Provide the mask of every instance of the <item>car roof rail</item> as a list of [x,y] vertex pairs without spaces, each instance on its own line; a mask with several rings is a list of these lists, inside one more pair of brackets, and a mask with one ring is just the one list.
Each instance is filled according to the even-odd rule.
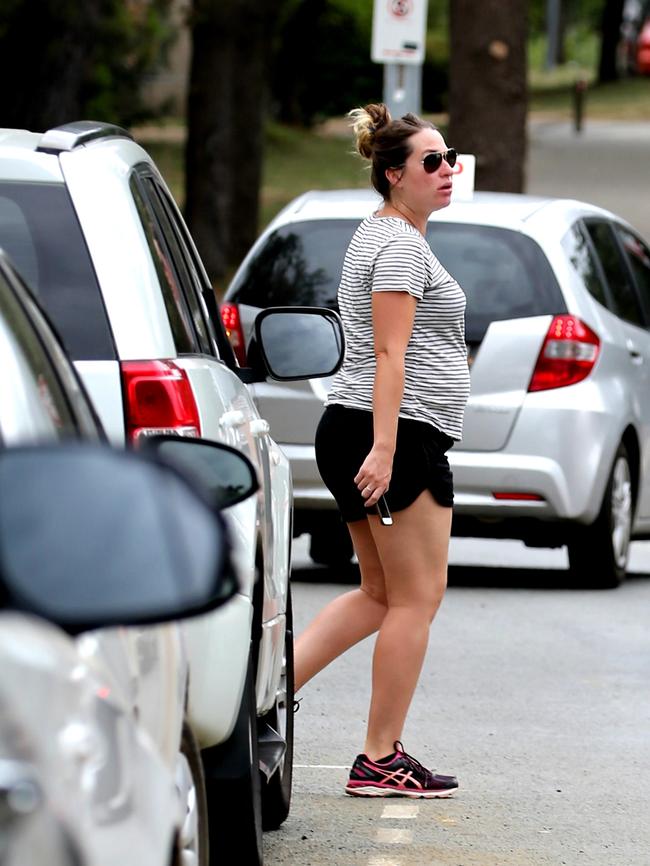
[[114,124],[85,120],[68,123],[48,130],[42,136],[36,151],[57,154],[64,151],[71,151],[76,148],[97,140],[114,137],[127,138],[133,140],[133,136],[126,130]]

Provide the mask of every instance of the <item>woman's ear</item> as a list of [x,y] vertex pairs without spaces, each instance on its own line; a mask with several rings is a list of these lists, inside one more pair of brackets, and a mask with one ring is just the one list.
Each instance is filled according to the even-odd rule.
[[402,178],[403,169],[399,168],[389,168],[385,170],[385,175],[391,186],[392,187],[396,186]]

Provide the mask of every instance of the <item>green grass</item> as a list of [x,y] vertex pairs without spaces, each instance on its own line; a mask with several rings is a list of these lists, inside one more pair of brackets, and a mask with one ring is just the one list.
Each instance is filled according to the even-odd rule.
[[359,187],[366,188],[369,184],[369,176],[365,161],[352,152],[352,136],[345,124],[341,122],[340,129],[319,133],[275,125],[271,125],[267,133],[267,145],[261,202],[261,222],[264,226],[283,206],[296,196],[308,190]]
[[[638,77],[603,85],[592,83],[588,85],[585,97],[585,119],[609,120],[613,122],[631,120],[650,122],[650,77]],[[568,118],[572,111],[574,78],[565,84],[532,90],[530,100],[530,108],[533,113],[549,113]]]
[[600,47],[600,39],[598,34],[583,28],[574,27],[568,30],[565,46],[566,55],[571,61],[549,70],[545,68],[546,54],[546,37],[532,38],[529,44],[529,68],[530,110],[534,113],[552,114],[566,119],[572,117],[575,83],[582,79],[587,85],[584,107],[586,118],[616,121],[629,120],[639,120],[650,121],[650,77],[627,78],[615,83],[600,85],[596,82]]

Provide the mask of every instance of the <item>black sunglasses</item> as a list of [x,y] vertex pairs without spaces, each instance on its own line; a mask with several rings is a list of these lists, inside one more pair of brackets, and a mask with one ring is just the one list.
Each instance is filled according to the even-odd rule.
[[425,171],[428,174],[432,174],[438,171],[442,164],[443,158],[451,168],[456,164],[458,154],[454,148],[450,148],[444,152],[432,152],[426,155],[421,161]]

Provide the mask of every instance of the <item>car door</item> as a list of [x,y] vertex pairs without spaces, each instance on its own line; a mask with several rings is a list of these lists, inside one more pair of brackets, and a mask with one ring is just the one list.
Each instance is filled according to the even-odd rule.
[[[629,261],[624,253],[625,238],[630,243],[633,236],[623,226],[608,219],[591,217],[585,219],[583,224],[601,271],[606,289],[606,303],[620,321],[627,357],[620,374],[631,384],[631,394],[636,427],[640,438],[641,460],[641,480],[650,477],[650,378],[650,304],[641,297]],[[647,484],[641,483],[637,503],[637,518],[644,519],[650,515],[650,491]]]
[[[650,321],[650,246],[630,228],[619,223],[613,223],[614,230],[629,270],[631,274],[644,312],[645,332],[649,335]],[[638,512],[640,516],[650,515],[650,484],[646,483],[650,476],[650,434],[646,428],[646,435],[642,447],[643,462],[640,483]],[[650,403],[650,392],[646,389],[642,397],[644,406]],[[650,365],[646,364],[646,388],[650,383],[650,374],[647,369]],[[644,341],[649,340],[650,336],[646,336]]]

